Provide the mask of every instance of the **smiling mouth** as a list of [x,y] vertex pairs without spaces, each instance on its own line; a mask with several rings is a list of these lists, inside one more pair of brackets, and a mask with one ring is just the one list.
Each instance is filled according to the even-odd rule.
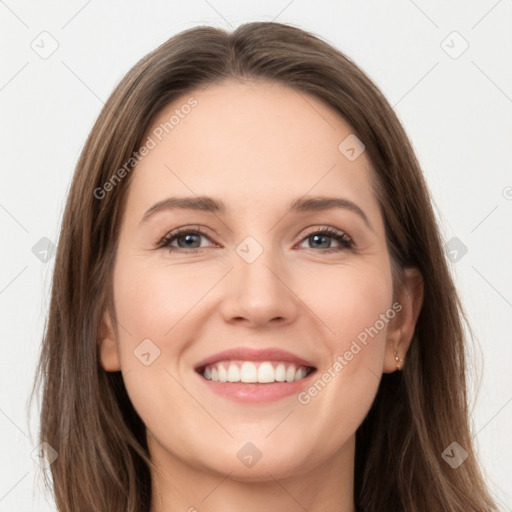
[[224,383],[254,383],[267,384],[291,382],[295,382],[303,379],[317,370],[313,367],[297,365],[293,363],[274,361],[254,361],[230,360],[228,361],[221,361],[201,367],[196,370],[200,375],[207,380]]

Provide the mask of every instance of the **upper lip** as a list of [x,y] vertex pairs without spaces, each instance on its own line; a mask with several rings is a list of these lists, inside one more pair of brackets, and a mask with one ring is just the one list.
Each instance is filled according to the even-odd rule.
[[238,348],[229,349],[215,354],[199,362],[195,367],[195,371],[201,371],[207,366],[220,361],[229,360],[258,361],[280,361],[293,363],[298,366],[303,366],[312,368],[316,368],[311,362],[297,356],[290,352],[278,348],[256,349],[245,347],[236,347]]

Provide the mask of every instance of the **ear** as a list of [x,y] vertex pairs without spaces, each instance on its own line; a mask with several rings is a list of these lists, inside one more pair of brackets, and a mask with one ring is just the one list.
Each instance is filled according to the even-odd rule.
[[[398,366],[402,367],[406,362],[406,355],[413,337],[416,324],[423,302],[424,289],[422,276],[417,268],[411,267],[405,269],[406,279],[398,295],[397,300],[393,307],[397,313],[388,329],[388,336],[386,342],[386,349],[383,368],[383,373],[391,373],[398,370]],[[398,355],[399,361],[395,360]]]
[[121,367],[119,353],[112,321],[109,313],[105,311],[100,324],[99,333],[99,349],[101,362],[104,369],[109,372],[120,371]]

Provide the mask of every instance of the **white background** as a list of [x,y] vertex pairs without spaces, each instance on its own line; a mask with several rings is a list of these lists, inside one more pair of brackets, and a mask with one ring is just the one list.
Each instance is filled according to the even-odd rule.
[[[471,363],[475,372],[472,417],[474,438],[492,491],[504,510],[512,510],[512,438],[510,431],[512,412],[512,240],[510,226],[512,210],[512,71],[512,0],[446,1],[275,1],[241,2],[218,0],[126,2],[120,1],[25,2],[10,0],[0,1],[0,41],[3,52],[0,77],[2,176],[0,215],[2,254],[0,281],[1,324],[0,449],[0,512],[56,510],[50,498],[43,494],[37,465],[30,456],[37,444],[37,407],[32,408],[30,418],[27,406],[48,303],[53,259],[43,264],[31,249],[44,236],[56,242],[68,186],[79,154],[98,112],[116,84],[137,60],[176,33],[197,25],[213,25],[231,30],[247,21],[276,21],[295,24],[322,37],[354,59],[378,85],[394,107],[413,143],[432,193],[445,242],[456,236],[469,250],[451,267],[476,336]],[[30,47],[40,42],[44,30],[59,43],[56,51],[45,60]],[[464,53],[453,59],[465,44],[455,31],[470,45]]]

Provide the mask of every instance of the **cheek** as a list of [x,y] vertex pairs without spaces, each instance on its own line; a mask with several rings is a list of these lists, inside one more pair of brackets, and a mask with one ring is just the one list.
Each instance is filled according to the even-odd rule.
[[[352,341],[357,340],[364,344],[365,338],[380,338],[385,337],[389,320],[383,322],[381,319],[392,306],[392,281],[390,268],[383,261],[374,265],[338,267],[332,267],[316,274],[314,280],[309,280],[310,285],[306,288],[305,283],[301,285],[301,297],[304,301],[322,322],[331,352],[339,353],[349,349]],[[369,330],[373,336],[368,335]]]
[[298,396],[298,401],[327,429],[337,433],[340,443],[344,442],[347,436],[356,431],[369,410],[377,392],[380,381],[385,351],[385,344],[389,321],[396,315],[392,305],[392,283],[391,272],[379,265],[353,268],[332,272],[319,281],[315,278],[315,283],[329,285],[324,294],[312,294],[305,301],[316,299],[314,310],[329,329],[323,339],[325,354],[315,380],[310,387]]
[[[290,285],[317,326],[319,340],[332,358],[351,349],[355,352],[354,341],[358,341],[363,350],[358,353],[358,360],[368,359],[371,355],[383,358],[383,343],[378,342],[385,337],[387,325],[378,319],[390,308],[392,300],[392,284],[390,266],[383,259],[371,264],[317,266],[313,278],[310,265],[306,268],[296,268],[290,271]],[[134,257],[126,257],[118,261],[114,275],[116,308],[119,321],[132,335],[121,344],[121,357],[128,361],[134,350],[143,339],[150,338],[167,352],[172,351],[176,356],[180,350],[178,333],[187,325],[196,314],[201,314],[202,310],[199,304],[226,269],[205,269],[198,266],[192,271],[190,264],[168,266],[143,264]],[[169,344],[170,337],[174,343]]]
[[120,261],[115,276],[114,296],[116,303],[116,310],[120,322],[125,322],[127,330],[137,335],[158,340],[164,339],[169,332],[200,300],[211,286],[211,279],[205,279],[185,266],[170,268],[160,265],[152,267],[145,265],[138,265],[134,262],[126,262]]
[[[190,321],[193,312],[192,308],[211,285],[183,267],[170,269],[162,265],[150,266],[131,256],[124,256],[117,260],[114,277],[114,292],[116,312],[120,326],[119,333],[119,349],[124,382],[131,401],[137,412],[146,424],[153,425],[159,424],[164,410],[172,406],[175,410],[190,407],[190,395],[177,382],[182,379],[175,373],[175,362],[180,360],[181,355],[187,346],[186,340],[191,336]],[[168,417],[166,423],[173,432],[181,432],[179,421]]]

